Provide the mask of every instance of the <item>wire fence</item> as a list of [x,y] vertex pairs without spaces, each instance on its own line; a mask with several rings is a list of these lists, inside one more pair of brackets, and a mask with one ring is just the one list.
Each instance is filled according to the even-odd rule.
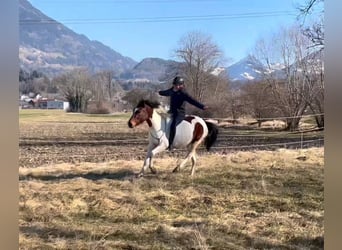
[[292,142],[275,143],[263,144],[248,145],[232,146],[215,146],[212,148],[217,149],[238,149],[255,148],[259,148],[257,149],[264,148],[277,146],[280,148],[286,148],[290,145],[300,145],[300,148],[302,148],[306,145],[305,144],[311,143],[315,143],[324,141],[323,137],[319,139],[311,140],[303,140]]
[[[316,114],[312,114],[302,115],[298,116],[298,115],[291,116],[273,117],[267,117],[255,118],[251,118],[249,119],[260,120],[282,120],[287,119],[302,118],[309,117],[324,116],[324,113],[320,113]],[[224,120],[228,118],[226,118],[207,118],[205,119]],[[242,120],[246,120],[243,118],[236,118],[238,119],[233,119],[237,121]]]

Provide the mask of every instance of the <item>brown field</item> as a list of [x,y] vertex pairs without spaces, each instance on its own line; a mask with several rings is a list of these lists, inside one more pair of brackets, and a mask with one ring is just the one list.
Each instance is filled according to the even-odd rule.
[[140,180],[131,177],[142,168],[142,161],[147,143],[147,134],[145,126],[131,130],[126,127],[129,114],[101,115],[68,114],[60,111],[23,110],[19,114],[20,127],[19,186],[19,241],[20,249],[323,249],[324,239],[323,221],[324,217],[323,200],[324,155],[323,144],[323,132],[291,133],[243,127],[221,127],[218,141],[210,154],[200,149],[197,170],[194,177],[190,178],[188,169],[176,174],[170,172],[184,155],[183,151],[161,153],[154,161],[159,174],[149,174]]

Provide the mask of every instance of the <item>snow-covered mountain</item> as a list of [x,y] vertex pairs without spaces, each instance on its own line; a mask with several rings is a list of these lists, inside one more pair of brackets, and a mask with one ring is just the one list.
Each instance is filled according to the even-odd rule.
[[265,69],[261,62],[259,61],[254,57],[250,55],[233,64],[226,68],[226,75],[227,73],[229,79],[234,82],[235,81],[246,82],[251,81],[258,80],[262,79],[263,73]]
[[[300,72],[304,70],[308,73],[316,73],[322,71],[323,51],[321,50],[309,54],[299,61],[293,62],[290,66],[286,67],[281,63],[274,63],[268,67],[265,66],[259,61],[254,57],[250,55],[242,59],[236,63],[225,68],[225,72],[230,80],[233,82],[246,83],[246,82],[262,80],[263,78],[267,78],[269,77],[277,79],[284,79],[286,68],[290,72]],[[306,69],[301,69],[302,65],[306,67]]]

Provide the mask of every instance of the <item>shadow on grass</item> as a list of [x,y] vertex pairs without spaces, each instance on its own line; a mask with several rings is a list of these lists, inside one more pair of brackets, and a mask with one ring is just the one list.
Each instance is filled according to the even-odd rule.
[[[39,226],[19,226],[19,231],[25,235],[29,236],[33,236],[35,235],[42,239],[49,239],[50,237],[63,238],[67,238],[71,239],[75,238],[82,239],[88,239],[92,236],[88,232],[81,230],[71,230],[64,228],[41,227]],[[92,237],[94,237],[93,234]]]
[[252,249],[281,249],[286,250],[301,249],[305,249],[318,250],[323,249],[324,245],[324,241],[323,237],[320,236],[315,238],[296,238],[288,241],[282,244],[282,243],[277,244],[269,242],[269,241],[258,239],[260,238],[254,238],[249,236],[245,236],[246,238],[246,243],[247,243],[245,247],[252,247]]
[[310,238],[298,237],[294,238],[289,241],[290,244],[298,246],[304,249],[306,248],[313,249],[324,249],[324,240],[323,236],[317,236],[319,237]]
[[270,238],[267,239],[262,237],[244,232],[242,230],[235,228],[228,228],[222,225],[218,225],[214,228],[218,228],[216,229],[215,236],[207,240],[207,244],[214,249],[269,249],[286,250],[305,249],[316,250],[323,249],[324,245],[324,240],[323,236],[313,237],[296,237],[276,243]]
[[68,180],[78,178],[82,178],[95,181],[98,180],[108,179],[115,180],[129,180],[135,177],[135,173],[130,170],[126,170],[122,169],[124,170],[119,170],[116,172],[107,172],[97,173],[91,172],[83,174],[81,173],[74,174],[72,173],[65,174],[51,175],[53,174],[45,175],[37,175],[31,174],[23,175],[19,176],[19,181],[26,180],[32,180],[51,181],[55,181]]

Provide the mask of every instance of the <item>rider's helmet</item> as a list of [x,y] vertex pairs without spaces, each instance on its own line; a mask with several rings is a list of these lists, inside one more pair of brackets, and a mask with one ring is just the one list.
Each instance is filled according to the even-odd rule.
[[175,77],[173,81],[173,85],[184,85],[184,79],[182,77],[176,76],[178,77]]

